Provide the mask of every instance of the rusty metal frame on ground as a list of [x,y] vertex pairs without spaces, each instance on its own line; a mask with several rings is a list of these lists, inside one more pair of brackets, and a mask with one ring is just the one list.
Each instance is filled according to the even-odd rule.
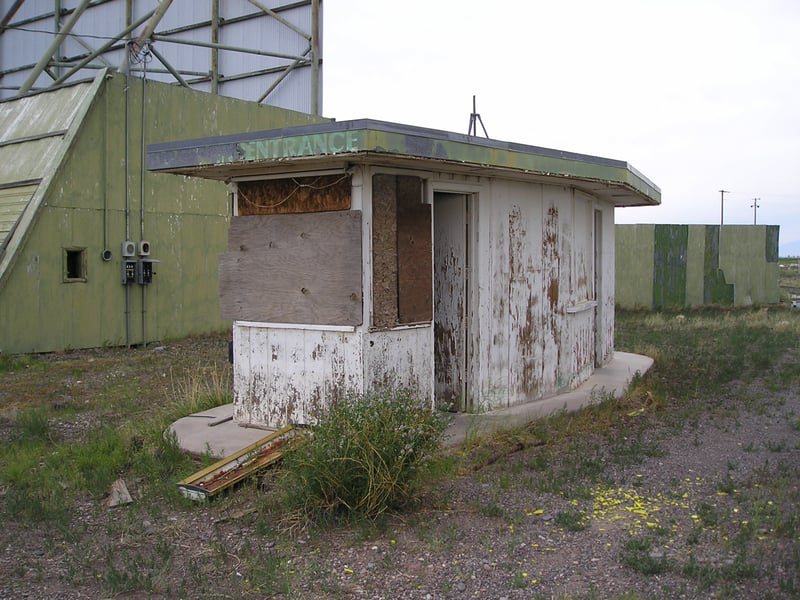
[[184,496],[190,499],[202,501],[207,499],[239,482],[260,470],[274,463],[281,458],[285,445],[293,438],[304,433],[291,425],[287,425],[233,454],[220,460],[177,483],[177,487]]

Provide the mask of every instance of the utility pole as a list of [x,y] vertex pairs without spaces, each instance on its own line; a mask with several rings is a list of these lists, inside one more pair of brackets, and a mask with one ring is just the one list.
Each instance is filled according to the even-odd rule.
[[720,225],[724,225],[724,194],[729,193],[731,192],[723,189],[719,190],[720,194]]
[[753,223],[755,226],[757,223],[757,209],[761,206],[757,203],[760,201],[760,198],[753,198],[753,204],[750,206],[752,207],[754,212]]

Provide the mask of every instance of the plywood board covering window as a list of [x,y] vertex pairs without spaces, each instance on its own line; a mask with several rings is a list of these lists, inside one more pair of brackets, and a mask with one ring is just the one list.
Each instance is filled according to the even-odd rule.
[[361,211],[344,211],[290,215],[237,216],[233,219],[230,227],[227,252],[220,257],[219,283],[222,318],[249,321],[320,325],[358,325],[362,323]]
[[351,175],[347,173],[314,176],[292,177],[277,179],[239,182],[237,186],[238,192],[238,215],[254,215],[321,212],[344,210],[349,210],[351,206]]
[[431,207],[423,202],[422,181],[420,177],[386,174],[373,175],[373,227],[372,231],[373,261],[373,327],[385,327],[430,321],[432,317],[432,262]]

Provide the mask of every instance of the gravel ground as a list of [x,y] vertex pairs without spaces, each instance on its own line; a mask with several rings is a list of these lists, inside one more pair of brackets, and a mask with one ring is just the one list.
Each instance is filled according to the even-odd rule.
[[[69,527],[6,521],[0,533],[0,598],[365,598],[370,599],[665,598],[800,598],[800,531],[797,501],[800,497],[800,395],[795,391],[773,391],[762,381],[721,390],[719,396],[676,424],[669,411],[632,411],[615,431],[587,436],[556,448],[549,445],[516,446],[490,461],[478,461],[473,451],[456,450],[463,473],[431,486],[413,511],[387,517],[379,523],[302,529],[276,517],[270,506],[270,491],[278,486],[277,472],[203,506],[174,502],[157,505],[140,501],[146,481],[127,481],[134,503],[108,510],[99,498],[83,498],[74,508]],[[59,423],[69,437],[84,425],[79,412],[74,425]]]

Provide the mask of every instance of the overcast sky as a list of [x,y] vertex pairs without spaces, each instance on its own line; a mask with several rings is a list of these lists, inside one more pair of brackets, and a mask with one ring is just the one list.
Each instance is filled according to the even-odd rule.
[[490,138],[625,160],[662,189],[662,205],[658,207],[617,209],[617,223],[687,223],[718,224],[720,220],[720,189],[728,190],[724,204],[724,224],[753,224],[753,198],[758,198],[757,223],[780,225],[781,255],[800,255],[800,0],[498,0],[494,2],[467,0],[325,0],[324,5],[324,115],[339,120],[371,118],[467,134],[473,94],[477,97],[477,109]]

